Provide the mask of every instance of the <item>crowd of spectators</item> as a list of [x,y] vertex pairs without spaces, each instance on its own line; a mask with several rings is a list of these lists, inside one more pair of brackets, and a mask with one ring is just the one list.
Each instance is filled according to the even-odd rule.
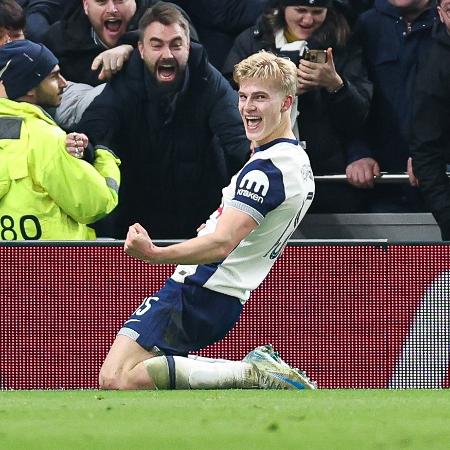
[[[169,3],[155,0],[5,0],[0,7],[0,45],[22,38],[45,44],[58,59],[61,72],[67,83],[60,105],[48,111],[63,130],[85,133],[92,144],[110,148],[121,160],[122,182],[118,207],[103,223],[97,224],[98,235],[124,239],[127,225],[140,220],[155,238],[191,238],[220,198],[220,190],[246,161],[251,151],[236,106],[237,94],[231,78],[233,66],[249,55],[263,49],[295,59],[298,64],[298,97],[291,125],[298,139],[304,141],[315,175],[346,174],[347,183],[319,183],[311,211],[321,213],[346,212],[413,212],[432,211],[442,230],[450,228],[450,193],[446,169],[449,137],[446,130],[448,83],[447,56],[448,0],[326,0],[174,0]],[[149,8],[162,3],[175,11],[187,25],[190,42],[170,41],[174,36],[141,23]],[[375,182],[384,172],[408,175],[408,182],[391,184]],[[316,62],[306,56],[315,50],[324,50],[326,62]],[[145,37],[150,27],[152,46],[158,40],[158,54],[147,48]],[[443,231],[444,239],[450,238],[450,231]],[[21,14],[10,4],[23,7]]]

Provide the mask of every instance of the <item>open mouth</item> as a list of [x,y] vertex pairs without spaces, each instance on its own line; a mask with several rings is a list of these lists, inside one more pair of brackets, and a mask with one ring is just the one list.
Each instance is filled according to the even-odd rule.
[[262,121],[262,118],[259,116],[245,116],[246,126],[248,130],[253,130],[257,129],[259,125]]
[[157,65],[157,77],[159,81],[166,82],[170,82],[175,81],[177,75],[177,71],[178,67],[175,60],[168,60],[162,61]]
[[121,28],[123,21],[120,19],[116,18],[113,18],[105,20],[104,24],[104,28],[109,32],[114,34],[119,32]]

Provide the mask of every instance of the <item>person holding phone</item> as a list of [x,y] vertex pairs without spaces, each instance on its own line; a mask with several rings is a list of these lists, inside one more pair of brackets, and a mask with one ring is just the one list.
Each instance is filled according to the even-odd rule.
[[[362,51],[352,38],[351,29],[338,3],[331,0],[272,0],[256,25],[238,35],[222,70],[229,79],[235,64],[250,55],[264,49],[288,57],[298,65],[298,101],[292,117],[293,131],[299,139],[305,142],[315,175],[344,174],[347,163],[347,148],[359,129],[363,127],[369,111],[372,93],[372,89],[362,57]],[[329,213],[358,212],[362,208],[364,192],[349,185],[322,184],[318,183],[312,212]]]

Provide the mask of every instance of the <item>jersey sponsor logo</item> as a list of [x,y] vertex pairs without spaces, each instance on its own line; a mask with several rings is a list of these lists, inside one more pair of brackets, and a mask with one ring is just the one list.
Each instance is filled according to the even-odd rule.
[[270,184],[269,180],[267,176],[264,172],[257,170],[252,170],[246,174],[242,179],[239,185],[239,189],[237,191],[237,195],[238,195],[250,198],[253,200],[262,204],[267,193],[269,189]]

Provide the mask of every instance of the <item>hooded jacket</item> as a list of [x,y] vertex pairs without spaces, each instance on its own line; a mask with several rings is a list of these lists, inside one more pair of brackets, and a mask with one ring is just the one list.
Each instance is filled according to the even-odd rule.
[[446,174],[447,166],[450,162],[450,63],[450,36],[445,26],[440,23],[434,27],[432,36],[433,40],[430,50],[428,62],[422,67],[418,74],[415,94],[414,117],[412,130],[411,147],[414,173],[419,181],[419,186],[431,211],[440,227],[443,239],[450,240],[450,181]]
[[108,214],[117,205],[120,176],[118,165],[120,161],[106,149],[97,149],[93,166],[68,154],[65,142],[66,134],[40,107],[22,102],[16,102],[6,99],[0,99],[0,240],[82,240],[95,238],[95,232],[87,226]]

